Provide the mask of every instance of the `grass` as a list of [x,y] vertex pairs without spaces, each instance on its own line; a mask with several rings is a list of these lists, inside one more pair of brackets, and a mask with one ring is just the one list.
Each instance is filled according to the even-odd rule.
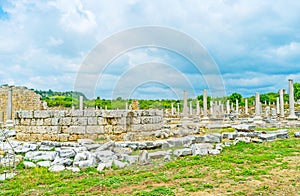
[[216,156],[192,156],[182,157],[170,162],[156,162],[146,166],[132,165],[124,169],[106,170],[100,173],[94,168],[89,168],[76,174],[69,171],[65,171],[58,173],[53,173],[44,168],[39,168],[25,169],[21,163],[18,167],[19,174],[11,180],[0,181],[0,195],[108,195],[201,195],[205,194],[238,195],[295,195],[300,194],[300,139],[291,137],[290,139],[280,140],[258,144],[250,143],[251,144],[239,143],[234,146],[224,148],[222,153]]

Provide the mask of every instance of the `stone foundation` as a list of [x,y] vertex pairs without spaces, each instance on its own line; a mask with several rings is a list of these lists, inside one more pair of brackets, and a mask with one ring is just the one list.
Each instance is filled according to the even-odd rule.
[[15,128],[17,132],[17,139],[24,141],[40,141],[44,140],[59,141],[76,141],[83,138],[97,139],[112,139],[116,141],[125,140],[135,140],[141,138],[145,139],[148,136],[154,135],[154,132],[162,128],[162,111],[156,110],[142,110],[134,111],[112,110],[104,111],[106,110],[27,110],[23,111],[15,112],[14,121],[15,119]]

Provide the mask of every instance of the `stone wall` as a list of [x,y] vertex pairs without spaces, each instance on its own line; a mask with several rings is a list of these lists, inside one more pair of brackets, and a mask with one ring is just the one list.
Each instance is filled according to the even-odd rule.
[[42,105],[41,96],[37,94],[32,90],[29,89],[25,87],[15,86],[0,86],[0,112],[4,112],[4,123],[6,120],[7,105],[8,99],[8,89],[12,87],[12,106],[13,114],[15,111],[26,110],[38,110],[42,109]]
[[128,141],[133,140],[143,140],[154,135],[154,132],[162,128],[162,111],[156,110],[140,110],[136,111],[114,110],[34,110],[23,111],[15,112],[15,128],[17,132],[17,139],[24,141],[39,141],[43,140],[60,141],[75,141],[78,139],[86,138],[95,139],[99,138],[106,139],[110,138],[117,141],[124,140]]

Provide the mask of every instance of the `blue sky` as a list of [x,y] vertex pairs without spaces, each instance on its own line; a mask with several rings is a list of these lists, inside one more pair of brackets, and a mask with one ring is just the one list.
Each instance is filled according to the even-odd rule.
[[[168,27],[187,34],[203,46],[208,52],[219,68],[228,95],[234,92],[238,92],[245,96],[251,96],[258,92],[263,93],[272,91],[276,92],[281,88],[287,88],[289,77],[300,83],[300,2],[292,0],[253,0],[249,1],[239,0],[188,0],[140,1],[136,0],[114,1],[71,0],[35,1],[8,1],[0,0],[0,84],[21,85],[36,89],[52,89],[58,91],[73,90],[77,74],[85,59],[94,48],[105,39],[116,33],[130,28],[150,25]],[[111,62],[104,73],[97,81],[95,95],[109,99],[117,83],[133,65],[137,65],[148,62],[160,62],[176,68],[192,84],[193,89],[187,89],[190,95],[201,94],[203,89],[208,87],[201,74],[194,70],[193,64],[179,55],[162,49],[141,48],[125,53]],[[184,82],[180,83],[176,76],[158,69],[156,74],[168,75],[168,84],[157,81],[145,83],[123,85],[122,88],[131,93],[131,97],[144,98],[177,98],[174,89],[185,89]],[[135,69],[132,79],[125,82],[134,83],[142,73]]]

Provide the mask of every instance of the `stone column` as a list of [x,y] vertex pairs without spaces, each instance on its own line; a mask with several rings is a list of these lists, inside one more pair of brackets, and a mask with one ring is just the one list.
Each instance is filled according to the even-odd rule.
[[276,97],[276,114],[280,114],[280,110],[279,97]]
[[12,89],[13,88],[9,87],[8,92],[8,97],[7,108],[7,112],[6,121],[11,121],[12,119]]
[[174,103],[172,101],[171,106],[171,114],[173,117],[174,113]]
[[207,113],[207,91],[205,88],[203,91],[203,118],[208,118]]
[[80,96],[79,99],[79,110],[83,110],[83,96]]
[[189,113],[192,117],[193,114],[192,101],[190,101],[189,104]]
[[285,117],[284,112],[284,100],[283,89],[281,89],[279,90],[279,94],[280,98],[279,96],[280,102],[280,117],[284,118]]
[[268,119],[270,112],[270,107],[268,105],[265,109],[265,115]]
[[188,116],[188,112],[187,99],[187,95],[186,91],[184,91],[184,95],[183,106],[183,118],[187,118]]
[[230,112],[230,101],[228,99],[226,102],[226,109],[228,115]]
[[200,107],[199,100],[197,100],[196,105],[196,115],[199,116],[200,114]]
[[237,98],[236,101],[236,113],[239,114],[239,102]]
[[245,114],[248,115],[248,99],[245,99]]
[[288,119],[295,120],[293,119],[297,119],[297,116],[295,115],[294,100],[294,93],[293,80],[291,79],[289,79],[289,113],[290,113],[288,117]]
[[125,106],[125,110],[128,111],[128,102],[126,100]]
[[256,96],[256,98],[255,101],[256,99],[255,104],[255,116],[259,117],[260,115],[260,95],[257,91]]
[[210,101],[210,113],[213,118],[215,114],[214,113],[214,105],[213,101]]
[[177,114],[179,117],[180,113],[180,103],[177,103]]
[[0,111],[0,123],[3,123],[4,121],[4,112],[2,111]]

